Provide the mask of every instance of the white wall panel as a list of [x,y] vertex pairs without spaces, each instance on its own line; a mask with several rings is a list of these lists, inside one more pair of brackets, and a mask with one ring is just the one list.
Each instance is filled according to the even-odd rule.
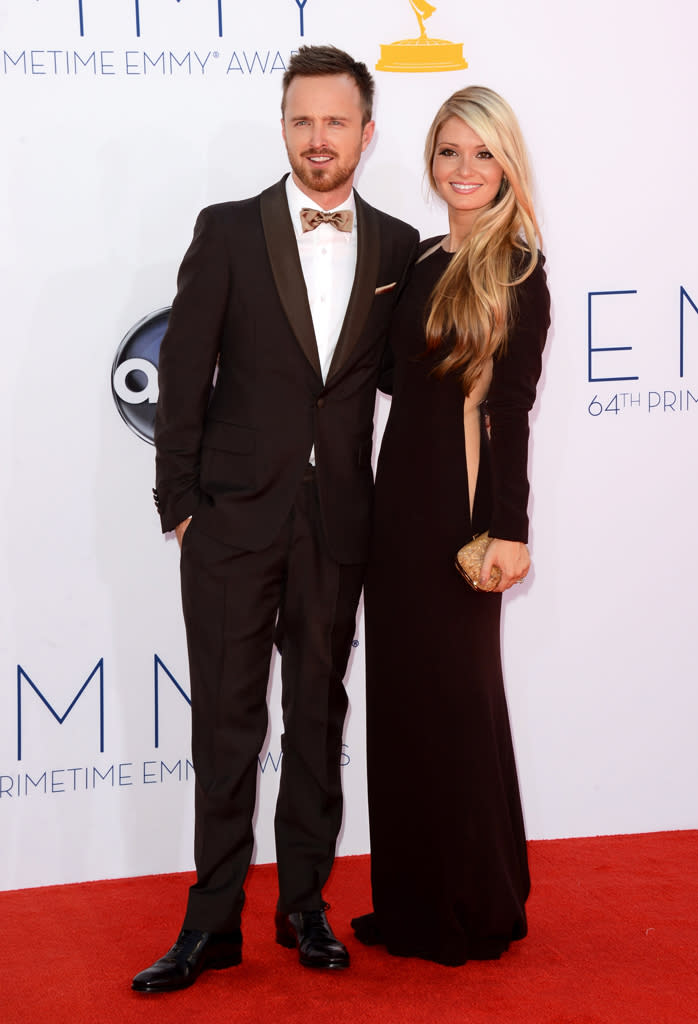
[[[188,693],[175,542],[161,537],[152,505],[153,450],[122,423],[111,396],[111,365],[124,334],[146,314],[169,305],[197,211],[208,203],[255,194],[287,167],[279,127],[280,75],[291,51],[302,43],[333,42],[375,67],[381,45],[416,34],[416,22],[407,0],[306,3],[288,0],[241,5],[229,0],[35,0],[0,5],[0,121],[4,157],[0,164],[0,305],[3,371],[0,375],[1,503],[4,513],[0,617],[0,885],[6,888],[183,869],[191,867],[192,797],[187,704],[166,672]],[[445,211],[425,195],[421,154],[426,129],[441,99],[466,83],[485,83],[504,93],[520,115],[535,169],[555,315],[535,417],[531,458],[534,573],[505,603],[503,635],[506,673],[528,828],[533,838],[698,827],[694,583],[698,570],[695,524],[698,397],[698,300],[694,52],[698,16],[687,0],[656,5],[621,0],[476,4],[442,0],[427,26],[430,36],[462,43],[469,68],[461,72],[377,74],[377,133],[356,181],[366,199],[417,225],[425,236],[446,229]],[[347,804],[340,853],[367,851],[361,627],[348,681],[351,700],[344,773]],[[274,859],[272,820],[280,745],[278,665],[271,686],[272,719],[259,779],[256,859]],[[593,297],[591,347],[629,349],[594,353],[589,376],[589,292]],[[97,672],[61,726],[43,700],[62,718],[95,667]],[[159,745],[155,747],[155,679],[159,684]],[[379,427],[388,408],[379,401]]]

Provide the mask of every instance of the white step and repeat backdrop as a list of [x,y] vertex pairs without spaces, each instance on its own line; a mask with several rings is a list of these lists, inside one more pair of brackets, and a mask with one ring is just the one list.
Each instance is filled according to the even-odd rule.
[[[0,580],[0,886],[6,888],[188,869],[192,863],[192,803],[187,666],[179,600],[177,546],[161,536],[152,503],[153,449],[145,440],[157,393],[151,368],[162,320],[148,317],[171,304],[178,265],[202,205],[257,193],[287,168],[278,122],[281,75],[292,51],[303,43],[335,43],[375,67],[390,44],[420,34],[409,0],[260,0],[1,0],[0,5],[0,181],[2,366],[0,400],[3,571]],[[440,0],[426,27],[430,38],[450,41],[469,65],[457,71],[377,70],[376,136],[357,180],[366,199],[432,234],[445,229],[445,211],[425,195],[421,154],[426,129],[441,99],[466,83],[486,83],[510,98],[532,151],[555,316],[532,439],[533,579],[506,599],[503,633],[507,682],[529,834],[534,838],[698,827],[698,773],[696,655],[698,348],[697,173],[695,44],[698,16],[690,0],[588,0],[584,3]],[[362,631],[359,623],[348,685],[352,702],[343,757],[347,803],[340,853],[368,850],[364,768]],[[256,860],[274,860],[271,822],[280,760],[277,664],[269,694],[275,712],[260,761]]]

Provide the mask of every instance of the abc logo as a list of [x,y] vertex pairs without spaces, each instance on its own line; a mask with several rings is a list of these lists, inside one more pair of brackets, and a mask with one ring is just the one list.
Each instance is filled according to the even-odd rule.
[[122,341],[117,351],[112,369],[112,392],[116,406],[123,420],[136,435],[150,443],[154,443],[154,429],[156,405],[158,396],[158,365],[160,345],[166,329],[170,312],[170,306],[149,314],[132,327]]

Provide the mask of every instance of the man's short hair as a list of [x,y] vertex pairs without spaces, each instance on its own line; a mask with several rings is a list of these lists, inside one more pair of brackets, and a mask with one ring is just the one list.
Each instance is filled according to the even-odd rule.
[[347,74],[354,80],[359,90],[362,110],[362,124],[364,125],[371,120],[375,85],[373,78],[365,64],[354,60],[349,54],[333,46],[302,46],[291,58],[283,77],[281,108],[284,115],[288,87],[295,77],[325,76]]

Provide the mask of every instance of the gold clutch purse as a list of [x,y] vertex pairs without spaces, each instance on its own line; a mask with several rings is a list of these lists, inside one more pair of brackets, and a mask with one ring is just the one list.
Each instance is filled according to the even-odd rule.
[[469,542],[458,550],[455,561],[456,568],[473,589],[479,591],[490,591],[495,588],[501,579],[502,573],[499,566],[493,566],[488,580],[485,585],[480,583],[480,574],[487,549],[492,539],[487,531],[476,536]]

